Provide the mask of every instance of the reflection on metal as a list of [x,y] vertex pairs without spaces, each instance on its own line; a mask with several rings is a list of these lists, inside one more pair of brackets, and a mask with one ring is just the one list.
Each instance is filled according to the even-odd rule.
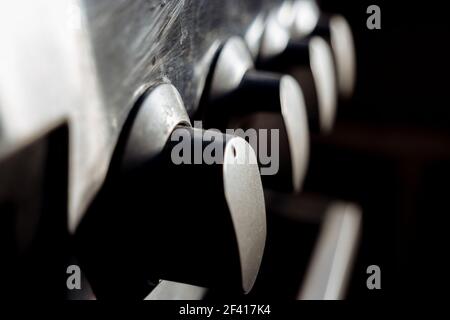
[[207,293],[207,289],[202,287],[194,286],[186,284],[163,280],[152,290],[152,291],[144,300],[202,300]]
[[78,1],[56,0],[25,1],[20,0],[2,3],[0,13],[0,109],[0,159],[3,154],[12,152],[36,139],[55,125],[64,121],[68,121],[70,133],[70,169],[69,204],[70,208],[69,225],[72,231],[87,203],[93,196],[92,191],[98,188],[105,173],[114,138],[108,134],[111,124],[100,95],[97,75],[92,58],[91,44],[84,23],[83,11],[78,5]]
[[336,203],[329,207],[324,219],[318,241],[313,253],[312,258],[305,276],[304,283],[298,295],[298,299],[303,300],[335,300],[344,298],[346,288],[352,267],[361,229],[361,221],[362,215],[360,210],[356,206],[343,203]]
[[190,121],[185,109],[182,99],[177,89],[172,84],[161,84],[151,89],[151,93],[146,95],[133,124],[125,148],[122,166],[124,170],[135,168],[143,165],[148,161],[157,157],[163,150],[170,138],[171,134],[178,125],[190,125]]

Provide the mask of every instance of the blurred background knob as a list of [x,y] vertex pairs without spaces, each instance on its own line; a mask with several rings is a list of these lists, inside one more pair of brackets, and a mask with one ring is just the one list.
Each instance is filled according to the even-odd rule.
[[355,84],[356,68],[356,57],[353,37],[351,29],[347,21],[343,16],[336,14],[327,14],[321,12],[316,0],[299,0],[295,1],[287,1],[281,7],[278,13],[278,19],[290,28],[292,39],[298,40],[308,36],[319,36],[326,40],[331,46],[337,74],[338,91],[340,98],[349,99],[353,94]]
[[287,2],[280,8],[269,15],[260,42],[260,47],[256,65],[260,69],[287,73],[292,75],[299,83],[303,90],[307,107],[310,129],[315,132],[319,131],[325,133],[331,131],[335,121],[338,97],[336,68],[331,47],[321,36],[315,34],[320,13],[314,1],[301,1],[297,3]]

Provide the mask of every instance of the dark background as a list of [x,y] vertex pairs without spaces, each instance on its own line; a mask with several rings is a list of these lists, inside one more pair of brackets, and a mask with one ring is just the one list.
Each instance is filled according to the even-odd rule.
[[[377,1],[358,1],[326,0],[321,2],[321,7],[326,11],[342,13],[350,22],[355,38],[358,63],[357,85],[354,99],[340,107],[336,129],[329,137],[315,137],[312,149],[312,161],[305,189],[310,192],[316,192],[357,202],[362,206],[364,214],[363,238],[350,290],[350,298],[362,299],[371,298],[426,298],[439,296],[434,289],[447,287],[444,283],[448,266],[448,235],[446,218],[449,213],[450,149],[449,56],[449,31],[450,11],[444,6],[445,2]],[[382,274],[381,281],[382,290],[366,290],[366,267],[372,264],[380,265]],[[373,4],[380,6],[382,30],[367,30],[367,7]]]
[[[359,300],[445,297],[442,293],[447,287],[449,230],[446,217],[450,212],[450,160],[449,45],[450,13],[444,1],[434,2],[345,0],[321,0],[324,11],[342,13],[349,21],[355,36],[358,67],[356,92],[352,101],[340,105],[337,124],[333,133],[327,136],[313,136],[311,160],[304,192],[358,203],[362,207],[364,223],[361,243],[351,280],[349,298]],[[1,267],[3,289],[12,297],[50,298],[54,296],[63,297],[65,293],[66,268],[72,248],[66,230],[67,221],[54,217],[66,217],[67,193],[68,132],[66,126],[18,154],[0,168],[1,181],[21,181],[12,190],[22,196],[10,200],[10,194],[5,192],[6,202],[0,202],[3,219],[0,230],[1,244],[6,244]],[[230,21],[233,12],[258,3],[241,1],[242,8],[235,1],[217,1],[225,10],[219,10],[207,1],[192,1],[192,6],[186,14],[186,19],[173,24],[173,29],[166,30],[170,36],[178,40],[181,30],[178,23],[187,22],[194,13],[203,19],[190,19],[198,24],[187,24],[194,30],[211,30],[207,39],[202,31],[193,34],[193,41],[167,53],[158,47],[142,47],[138,52],[152,53],[151,48],[160,56],[148,75],[157,78],[161,73],[159,64],[178,65],[188,69],[173,68],[173,80],[185,93],[190,92],[192,96],[183,97],[192,110],[195,82],[185,60],[198,55],[215,40],[224,38],[228,33],[238,33],[245,21]],[[116,82],[128,75],[129,65],[111,64],[110,56],[120,61],[128,51],[119,52],[115,49],[126,39],[133,40],[128,34],[116,36],[117,30],[127,30],[122,24],[132,25],[132,30],[140,30],[141,19],[128,20],[124,18],[139,11],[142,21],[151,20],[137,2],[126,11],[120,6],[93,35],[93,43],[97,45],[96,57],[104,74],[105,95],[115,102],[128,97],[122,90],[117,90]],[[43,220],[36,238],[26,259],[17,259],[14,228],[17,211],[24,206]],[[286,293],[270,289],[297,280],[290,277],[291,272],[297,272],[293,256],[308,259],[308,252],[300,251],[313,246],[315,234],[303,234],[290,224],[280,224],[279,228],[286,234],[298,234],[311,242],[295,248],[295,255],[288,255],[288,263],[268,274],[270,293],[280,298]],[[381,266],[381,290],[368,290],[366,286],[366,268],[373,264]],[[367,30],[367,7],[373,3],[381,7],[382,30]],[[91,21],[105,21],[98,18],[109,3],[90,1]],[[161,21],[178,5],[167,2]],[[151,46],[160,34],[156,31],[142,44]],[[4,182],[0,189],[9,191],[9,184]],[[28,161],[37,155],[36,163]],[[135,75],[136,84],[142,76]],[[187,59],[185,52],[193,53]],[[36,207],[29,205],[34,199]],[[118,39],[119,45],[110,39]]]

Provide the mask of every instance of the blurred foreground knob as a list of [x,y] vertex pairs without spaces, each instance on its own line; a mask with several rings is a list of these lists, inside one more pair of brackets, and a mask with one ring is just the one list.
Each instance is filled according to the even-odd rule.
[[[304,99],[302,91],[297,82],[291,76],[254,70],[251,55],[242,38],[234,37],[226,41],[219,53],[211,73],[211,79],[203,98],[203,112],[202,117],[209,128],[217,128],[221,130],[236,129],[242,129],[238,135],[246,138],[257,152],[263,178],[264,187],[292,191],[299,191],[305,175],[309,154],[309,133]],[[262,151],[266,156],[268,151],[272,151],[272,161],[277,162],[274,167],[269,168],[262,158]],[[280,135],[272,136],[270,131],[275,129]]]
[[98,298],[144,298],[150,291],[151,285],[162,279],[247,293],[252,287],[260,266],[266,239],[266,222],[263,192],[255,154],[250,145],[241,138],[212,131],[205,131],[191,127],[179,94],[174,87],[168,84],[162,84],[148,92],[126,124],[111,167],[111,172],[103,189],[89,210],[77,231],[77,243],[80,260]]

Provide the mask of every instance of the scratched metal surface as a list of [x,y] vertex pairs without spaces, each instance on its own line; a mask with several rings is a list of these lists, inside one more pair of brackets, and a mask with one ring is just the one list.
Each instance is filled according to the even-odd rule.
[[168,79],[180,90],[189,113],[194,111],[207,73],[212,54],[217,44],[231,35],[243,35],[257,14],[266,11],[280,1],[276,0],[135,0],[120,0],[116,1],[106,0],[84,0],[88,24],[101,80],[104,97],[117,113],[120,118],[125,111],[126,107],[135,92],[141,87],[146,86],[154,82]]
[[0,159],[35,139],[58,123],[65,122],[69,125],[69,172],[69,227],[73,231],[86,208],[102,184],[121,128],[137,96],[148,86],[158,81],[170,81],[179,89],[190,115],[195,111],[213,54],[221,41],[232,35],[244,35],[257,15],[277,5],[282,0],[18,0],[2,3],[0,13],[0,119]]

